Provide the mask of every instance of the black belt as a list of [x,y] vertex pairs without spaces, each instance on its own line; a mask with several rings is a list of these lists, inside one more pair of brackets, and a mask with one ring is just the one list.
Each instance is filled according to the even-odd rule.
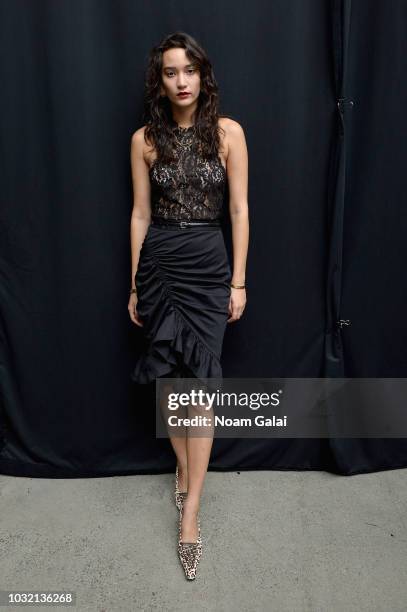
[[220,220],[214,220],[190,221],[170,219],[158,218],[152,218],[151,222],[153,225],[157,225],[171,227],[177,227],[184,228],[196,226],[215,227],[220,228],[221,224]]

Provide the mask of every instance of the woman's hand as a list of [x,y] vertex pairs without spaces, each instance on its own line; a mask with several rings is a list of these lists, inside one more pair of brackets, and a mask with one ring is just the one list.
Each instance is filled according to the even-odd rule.
[[138,299],[136,293],[131,293],[130,296],[128,305],[128,309],[130,316],[131,320],[137,325],[141,327],[143,324],[139,316],[136,308]]
[[231,287],[231,294],[229,304],[229,312],[230,318],[226,321],[229,323],[237,320],[241,318],[246,304],[246,289],[238,289]]

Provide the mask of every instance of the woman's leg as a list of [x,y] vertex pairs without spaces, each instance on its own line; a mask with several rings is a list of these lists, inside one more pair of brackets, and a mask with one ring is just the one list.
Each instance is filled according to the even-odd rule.
[[[182,432],[181,435],[174,436],[169,432],[170,441],[177,459],[178,471],[178,484],[180,492],[185,492],[188,488],[188,476],[187,453],[187,432],[186,428],[177,427],[178,432]],[[162,411],[165,416],[165,420],[169,416],[168,409],[168,395],[174,391],[172,384],[168,384],[164,386],[162,396],[161,407]],[[164,378],[179,378],[184,376],[184,370],[181,364],[168,374]]]
[[[170,440],[177,458],[179,470],[179,491],[188,491],[188,495],[183,504],[183,511],[181,531],[181,538],[183,542],[195,542],[198,536],[197,517],[200,507],[200,501],[213,443],[213,409],[208,409],[204,403],[196,406],[188,405],[187,412],[188,419],[196,416],[206,417],[211,422],[212,426],[194,427],[183,428],[183,436],[174,436],[170,434]],[[184,377],[189,378],[196,378],[186,366],[181,365],[165,377],[172,378]],[[168,416],[168,394],[175,390],[170,383],[163,388],[162,405],[163,412]]]
[[200,507],[200,501],[212,449],[214,428],[213,424],[214,416],[212,408],[208,409],[206,403],[196,406],[188,406],[188,418],[196,416],[206,417],[211,426],[205,425],[201,427],[188,427],[188,432],[186,448],[188,472],[188,494],[183,504],[183,512],[181,530],[181,538],[183,542],[195,542],[198,536],[197,518]]

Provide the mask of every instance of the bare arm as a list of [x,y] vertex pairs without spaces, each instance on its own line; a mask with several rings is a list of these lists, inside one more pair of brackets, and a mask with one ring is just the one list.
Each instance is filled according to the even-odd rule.
[[[141,128],[133,134],[131,142],[131,167],[133,187],[133,207],[130,226],[131,254],[131,288],[135,288],[135,283],[134,278],[137,271],[141,247],[151,221],[150,188],[150,184],[148,170],[148,166],[144,158],[144,128]],[[129,311],[131,318],[135,323],[140,324],[135,308],[137,300],[134,298],[134,294],[131,294],[129,304]]]
[[[233,255],[233,264],[232,283],[238,285],[244,285],[249,239],[248,183],[248,152],[244,132],[240,124],[235,121],[229,120],[227,124],[227,145],[228,149],[227,166],[230,199],[229,208],[232,227]],[[231,288],[231,300],[229,310],[231,317],[229,321],[237,320],[242,315],[246,302],[246,290]]]

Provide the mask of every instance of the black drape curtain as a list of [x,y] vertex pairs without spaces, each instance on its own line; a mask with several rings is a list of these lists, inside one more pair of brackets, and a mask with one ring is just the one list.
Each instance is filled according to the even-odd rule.
[[[209,53],[220,88],[222,112],[235,118],[245,129],[249,153],[250,246],[247,267],[247,306],[242,320],[227,327],[222,360],[225,377],[405,377],[407,373],[406,274],[407,115],[407,0],[268,0],[207,2],[112,0],[1,0],[0,5],[1,142],[0,277],[0,474],[40,477],[85,477],[172,471],[176,460],[168,440],[155,438],[155,385],[135,385],[130,378],[135,357],[144,345],[142,331],[131,323],[127,310],[130,275],[130,222],[132,195],[129,154],[131,134],[142,125],[143,77],[149,49],[171,31],[182,30],[194,35]],[[214,439],[210,470],[309,469],[351,474],[407,466],[407,442],[403,439],[332,439]],[[224,227],[228,253],[232,255],[230,221]]]

